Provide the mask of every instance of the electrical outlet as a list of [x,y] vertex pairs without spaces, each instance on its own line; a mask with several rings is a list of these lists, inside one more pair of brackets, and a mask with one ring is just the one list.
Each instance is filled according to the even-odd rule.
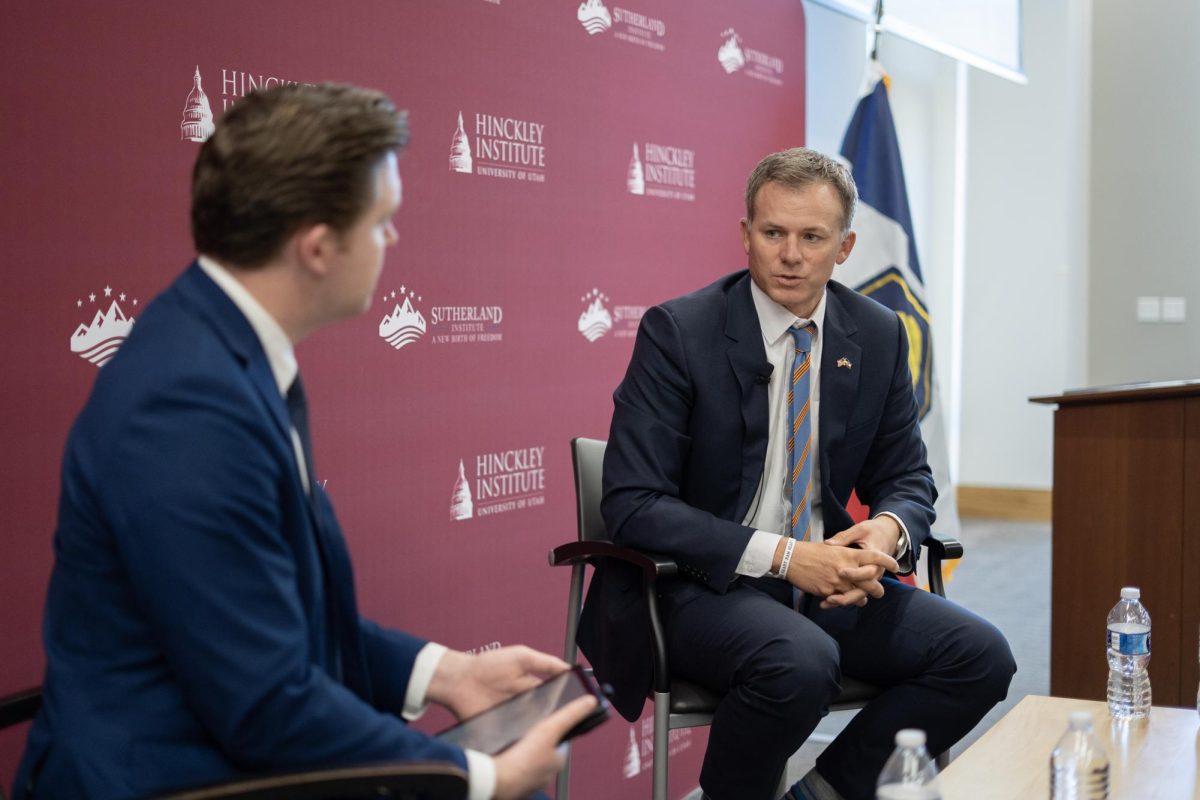
[[1161,298],[1157,297],[1137,297],[1136,316],[1138,322],[1144,323],[1159,322],[1162,317]]
[[1186,316],[1186,298],[1182,297],[1162,297],[1162,321],[1169,323],[1181,323],[1185,322]]

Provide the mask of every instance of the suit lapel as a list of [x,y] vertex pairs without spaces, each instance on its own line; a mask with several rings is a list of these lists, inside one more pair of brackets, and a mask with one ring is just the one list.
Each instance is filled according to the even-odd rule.
[[856,342],[857,326],[839,300],[835,285],[831,282],[827,288],[825,327],[823,334],[820,386],[821,398],[819,429],[819,445],[823,483],[830,474],[828,453],[843,440],[849,418],[857,393],[861,348]]
[[768,436],[769,410],[767,384],[759,377],[770,374],[770,366],[766,359],[761,330],[750,290],[750,278],[747,272],[727,293],[725,334],[731,343],[727,351],[728,359],[740,389],[740,411],[745,431],[742,443],[740,484],[738,494],[737,515],[739,519],[745,515],[757,490],[765,462]]

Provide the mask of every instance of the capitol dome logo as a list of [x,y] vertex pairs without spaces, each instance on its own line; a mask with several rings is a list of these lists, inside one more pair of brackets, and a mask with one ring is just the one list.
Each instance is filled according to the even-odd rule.
[[596,288],[582,297],[580,301],[587,304],[586,308],[580,315],[577,325],[579,332],[590,342],[594,342],[612,330],[613,326],[612,316],[604,304],[610,299]]
[[395,302],[395,307],[391,314],[383,318],[379,326],[379,337],[398,350],[418,340],[425,335],[427,328],[425,317],[413,305],[413,297],[419,302],[423,299],[412,291],[402,285],[397,298],[397,292],[393,291],[384,297],[384,302]]
[[718,60],[728,75],[741,69],[746,63],[745,56],[740,45],[741,37],[731,27],[720,35],[727,38],[718,51]]
[[577,18],[590,35],[595,35],[607,31],[612,25],[612,19],[610,13],[601,0],[586,0],[579,5],[577,12]]
[[452,519],[457,521],[473,518],[474,508],[469,482],[465,474],[464,461],[460,459],[458,474],[452,493],[450,511]]
[[473,159],[471,153],[470,143],[464,128],[462,113],[461,110],[458,115],[457,128],[452,138],[452,144],[449,159],[449,167],[451,171],[462,173],[473,173]]
[[[127,301],[127,295],[121,292],[116,299],[111,301],[106,310],[102,307],[95,312],[90,325],[80,324],[70,338],[70,349],[74,353],[98,367],[102,367],[114,356],[117,350],[130,333],[135,320],[125,314],[119,303]],[[103,298],[111,298],[113,289],[107,285],[103,291]],[[88,304],[96,304],[97,296],[94,292],[88,295]],[[82,308],[84,303],[83,299],[77,299],[76,308]],[[137,299],[132,299],[131,303],[135,308],[138,303]],[[102,304],[108,300],[101,300]]]
[[639,156],[637,143],[633,143],[633,150],[627,173],[627,189],[629,193],[636,195],[645,195],[645,183],[643,166]]
[[215,129],[211,108],[207,97],[202,88],[200,72],[197,65],[194,75],[194,85],[186,100],[181,123],[181,141],[205,142],[213,133]]

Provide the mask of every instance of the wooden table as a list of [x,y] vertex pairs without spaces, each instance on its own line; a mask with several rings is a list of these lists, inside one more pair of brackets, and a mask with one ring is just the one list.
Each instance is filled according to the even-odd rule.
[[1029,695],[1022,700],[992,728],[950,764],[941,777],[944,800],[1011,800],[1049,797],[1049,760],[1055,745],[1067,729],[1069,713],[1079,710],[1090,711],[1094,716],[1096,734],[1105,747],[1110,761],[1110,800],[1200,800],[1200,717],[1195,709],[1153,707],[1148,721],[1121,723],[1108,716],[1106,702]]

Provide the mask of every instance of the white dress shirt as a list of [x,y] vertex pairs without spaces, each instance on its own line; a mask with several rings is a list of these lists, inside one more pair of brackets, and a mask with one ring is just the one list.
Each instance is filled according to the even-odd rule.
[[[736,569],[736,573],[749,577],[760,577],[769,573],[779,541],[787,536],[791,513],[790,478],[786,446],[787,442],[788,413],[787,396],[795,355],[794,341],[788,332],[790,328],[814,324],[809,373],[810,407],[814,445],[819,443],[821,364],[827,292],[823,293],[810,319],[800,318],[774,301],[751,280],[751,293],[760,325],[766,356],[773,368],[768,386],[768,440],[764,470],[744,524],[755,529]],[[811,473],[811,541],[820,542],[825,538],[821,507],[819,446],[815,446]],[[899,561],[909,549],[909,534],[902,520],[889,512],[882,512],[898,522],[902,532],[894,555]]]
[[[280,325],[249,291],[225,268],[207,256],[200,255],[197,260],[200,267],[241,311],[255,332],[266,355],[281,397],[285,397],[298,373],[298,364],[291,341]],[[430,641],[417,655],[406,691],[403,717],[411,721],[421,717],[427,706],[426,692],[446,648]],[[489,800],[493,796],[496,779],[495,766],[491,756],[466,749],[470,788],[468,800]],[[294,453],[305,490],[311,494],[306,463],[298,432],[292,427],[291,432]]]

